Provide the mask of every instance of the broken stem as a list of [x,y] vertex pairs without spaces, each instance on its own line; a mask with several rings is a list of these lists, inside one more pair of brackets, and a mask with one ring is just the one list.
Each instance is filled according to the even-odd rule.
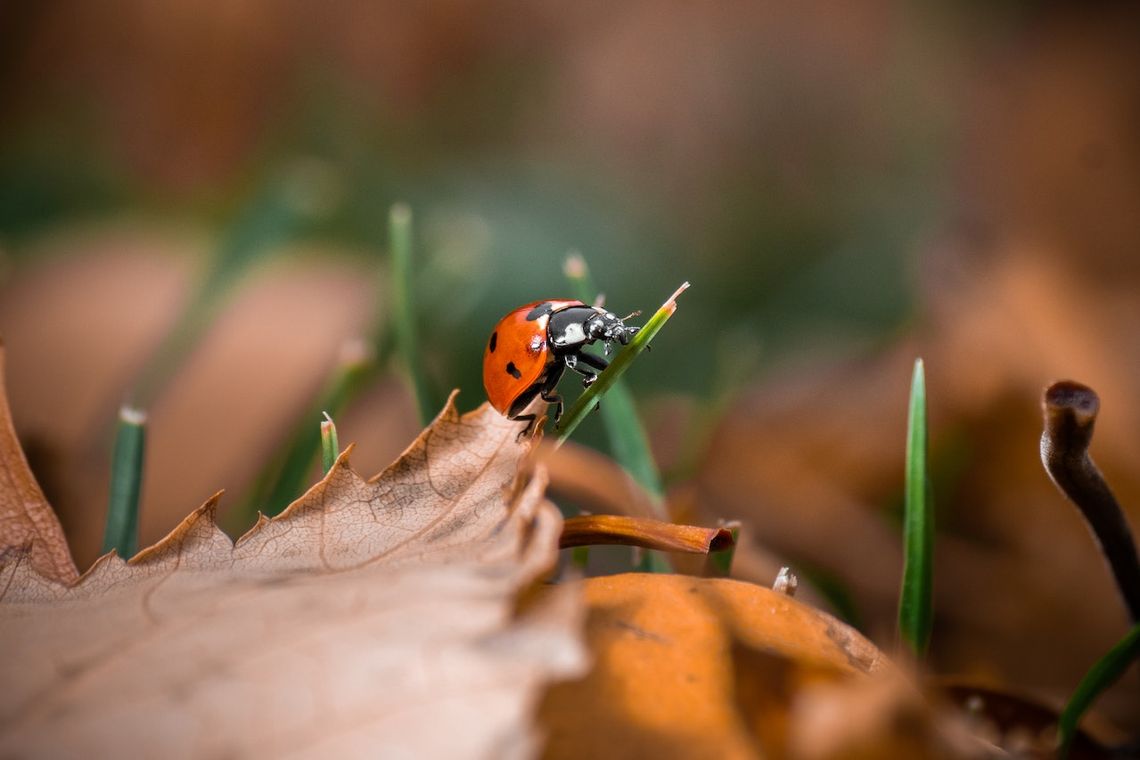
[[728,521],[722,521],[720,526],[722,530],[728,531],[732,539],[731,543],[720,549],[709,553],[703,574],[708,577],[729,577],[730,575],[741,524],[738,520]]
[[560,549],[592,545],[625,545],[665,551],[705,554],[726,549],[735,543],[732,533],[724,528],[706,528],[668,523],[650,519],[611,515],[582,515],[565,519],[560,541]]

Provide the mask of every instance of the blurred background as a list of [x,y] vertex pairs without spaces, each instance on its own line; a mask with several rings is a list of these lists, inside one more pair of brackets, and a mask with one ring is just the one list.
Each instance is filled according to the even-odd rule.
[[[354,466],[371,475],[397,456],[421,426],[390,344],[389,207],[402,200],[415,212],[414,294],[428,381],[438,406],[457,387],[461,410],[481,404],[480,358],[490,326],[517,304],[570,292],[561,267],[571,249],[582,253],[613,311],[653,310],[683,279],[693,283],[676,316],[629,374],[677,513],[690,520],[740,519],[755,551],[799,567],[878,644],[890,645],[901,562],[899,530],[907,390],[914,357],[926,358],[939,529],[933,657],[942,672],[996,681],[1047,700],[1062,700],[1089,665],[1127,630],[1128,619],[1084,525],[1047,480],[1037,457],[1041,389],[1064,376],[1097,388],[1103,409],[1092,451],[1138,526],[1140,503],[1140,15],[1127,3],[661,3],[353,2],[110,0],[106,3],[0,3],[0,322],[14,422],[37,476],[60,515],[81,569],[100,553],[115,412],[126,399],[145,406],[151,421],[141,532],[146,546],[221,487],[233,532],[262,502],[266,472],[301,419],[316,433],[315,406],[346,362],[367,366],[338,416],[341,442],[357,441]],[[1140,680],[1134,668],[1104,704],[1116,724],[1138,728]],[[589,420],[578,440],[605,449],[597,419]]]

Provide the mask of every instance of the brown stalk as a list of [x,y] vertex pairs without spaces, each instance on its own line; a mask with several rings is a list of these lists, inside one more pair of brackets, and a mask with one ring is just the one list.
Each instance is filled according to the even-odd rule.
[[1130,528],[1118,503],[1088,452],[1099,407],[1099,398],[1092,389],[1074,381],[1060,381],[1047,388],[1043,396],[1044,428],[1041,440],[1041,458],[1046,470],[1056,485],[1080,510],[1109,565],[1133,621],[1140,621],[1140,562]]
[[728,548],[734,544],[731,532],[723,528],[707,528],[669,523],[650,519],[610,515],[584,515],[566,518],[560,540],[560,548],[608,544],[625,545],[665,551],[703,554]]

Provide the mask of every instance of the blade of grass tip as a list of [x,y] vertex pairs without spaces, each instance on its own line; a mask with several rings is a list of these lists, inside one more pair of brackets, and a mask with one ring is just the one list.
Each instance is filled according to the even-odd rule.
[[138,541],[138,515],[145,455],[145,441],[146,413],[140,409],[125,406],[120,409],[112,460],[109,506],[103,544],[104,553],[115,549],[122,558],[129,558],[136,553]]
[[904,532],[904,564],[899,606],[899,633],[920,660],[924,655],[931,635],[932,620],[933,550],[933,517],[931,491],[927,471],[928,438],[926,410],[926,397],[923,361],[919,358],[915,361],[910,395],[906,453]]
[[434,417],[438,410],[433,401],[425,379],[417,338],[412,279],[412,257],[413,251],[412,212],[408,204],[398,203],[391,207],[389,215],[389,241],[392,259],[394,328],[397,351],[405,366],[415,396],[421,424],[426,426]]
[[616,381],[629,367],[639,354],[643,352],[652,340],[676,310],[676,298],[690,286],[686,281],[673,294],[642,327],[626,346],[619,352],[606,370],[599,374],[597,380],[581,394],[564,416],[560,424],[555,446],[560,446],[573,432]]
[[[253,487],[239,508],[232,509],[223,518],[223,527],[233,534],[244,532],[253,522],[259,510],[270,516],[278,514],[302,493],[321,444],[320,435],[312,429],[311,420],[324,410],[333,416],[341,412],[376,373],[383,362],[382,357],[373,354],[370,344],[362,340],[351,340],[344,344],[335,370],[314,404],[305,411],[296,424],[286,446],[259,475]],[[381,351],[385,350],[387,344],[382,344]]]
[[338,443],[335,424],[326,410],[323,414],[325,419],[321,421],[320,427],[322,462],[322,473],[327,474],[335,463],[340,450]]
[[1105,656],[1098,660],[1081,680],[1060,716],[1058,727],[1058,754],[1062,759],[1067,756],[1081,717],[1100,695],[1104,691],[1120,678],[1133,661],[1140,659],[1140,624],[1136,624]]

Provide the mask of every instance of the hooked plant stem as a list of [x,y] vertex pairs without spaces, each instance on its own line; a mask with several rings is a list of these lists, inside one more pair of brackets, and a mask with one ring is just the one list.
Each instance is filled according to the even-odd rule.
[[1042,462],[1051,479],[1079,510],[1085,519],[1109,566],[1133,622],[1140,622],[1140,561],[1129,525],[1119,504],[1088,452],[1099,407],[1099,398],[1091,388],[1072,381],[1060,381],[1047,388],[1043,396],[1044,428],[1040,444]]

